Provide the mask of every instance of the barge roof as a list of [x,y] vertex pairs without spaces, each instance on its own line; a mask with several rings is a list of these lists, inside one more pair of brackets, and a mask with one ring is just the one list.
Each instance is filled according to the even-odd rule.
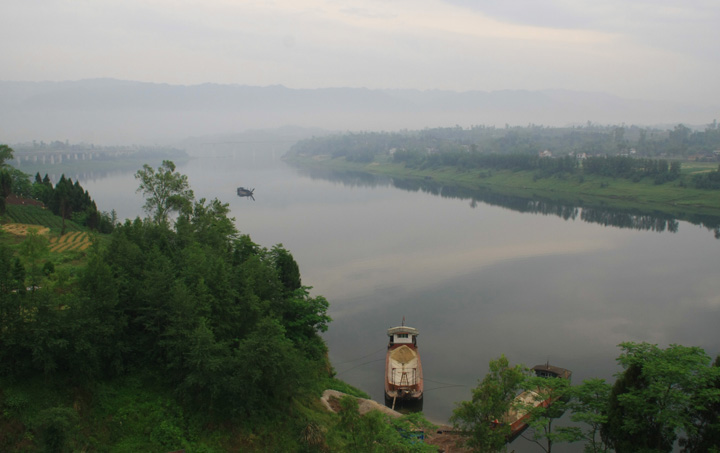
[[416,336],[420,334],[419,333],[418,329],[412,327],[406,326],[399,326],[388,329],[387,333],[389,337],[390,336],[401,333],[406,333],[411,334]]

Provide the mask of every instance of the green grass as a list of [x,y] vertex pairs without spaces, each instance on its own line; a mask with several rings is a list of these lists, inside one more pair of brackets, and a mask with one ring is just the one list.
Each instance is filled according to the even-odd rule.
[[369,395],[363,391],[352,386],[340,380],[334,378],[329,380],[327,384],[325,385],[326,389],[335,390],[357,397],[367,399],[372,399]]
[[693,175],[697,174],[710,172],[718,169],[718,164],[715,162],[682,162],[681,171],[681,175]]

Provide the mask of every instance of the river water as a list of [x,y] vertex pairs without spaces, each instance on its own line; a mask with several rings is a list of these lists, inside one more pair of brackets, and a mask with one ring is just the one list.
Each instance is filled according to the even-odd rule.
[[[504,353],[513,364],[535,365],[545,362],[572,370],[574,384],[593,376],[613,380],[621,341],[645,341],[665,346],[672,343],[703,347],[712,357],[720,352],[720,242],[708,228],[683,221],[643,218],[564,207],[546,206],[479,196],[472,199],[449,188],[425,187],[359,174],[315,174],[290,167],[280,160],[280,152],[240,152],[228,146],[178,166],[178,171],[187,175],[196,195],[229,203],[238,228],[265,248],[281,242],[299,262],[303,283],[330,301],[329,314],[333,320],[325,337],[337,376],[383,402],[384,355],[387,342],[386,330],[403,322],[418,329],[425,380],[424,414],[432,421],[446,424],[457,402],[471,398],[471,390],[488,371],[488,362]],[[142,200],[131,172],[97,176],[75,175],[104,211],[116,210],[121,219],[142,215]],[[240,185],[256,189],[255,200],[237,197],[234,190]],[[517,440],[512,447],[518,451],[540,451],[527,441]],[[565,451],[580,451],[579,445]]]

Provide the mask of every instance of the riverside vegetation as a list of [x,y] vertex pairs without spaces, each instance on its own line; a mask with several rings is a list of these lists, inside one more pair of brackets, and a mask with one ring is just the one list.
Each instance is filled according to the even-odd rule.
[[[489,362],[489,372],[473,391],[471,400],[459,404],[451,418],[457,428],[466,436],[468,445],[477,451],[488,452],[505,451],[509,425],[496,426],[492,421],[501,420],[511,407],[528,413],[528,429],[521,436],[537,445],[540,450],[550,453],[555,444],[563,442],[583,442],[584,451],[596,453],[612,451],[632,453],[671,452],[677,443],[683,453],[720,452],[720,355],[711,365],[711,359],[701,348],[672,345],[664,349],[652,344],[627,342],[620,345],[622,352],[617,361],[623,368],[613,385],[597,378],[588,379],[577,385],[571,385],[567,379],[531,377],[527,368],[521,365],[510,366],[509,361],[503,356]],[[535,401],[524,403],[513,399],[522,389],[535,392]],[[548,398],[554,402],[549,406],[535,405]],[[570,423],[559,419],[568,411]]]
[[[418,413],[393,421],[376,412],[360,417],[354,399],[340,400],[340,414],[329,413],[318,401],[323,389],[333,388],[355,396],[368,396],[336,379],[320,334],[329,325],[328,301],[302,284],[298,264],[281,244],[265,249],[237,231],[227,205],[215,200],[195,200],[187,178],[177,173],[172,162],[166,161],[156,169],[145,165],[136,175],[146,199],[147,218],[118,223],[112,214],[100,213],[110,231],[74,222],[89,218],[73,211],[70,197],[59,203],[64,221],[47,210],[27,205],[7,205],[0,237],[0,451],[201,451],[435,451],[431,444],[417,442],[409,432],[431,427]],[[589,436],[622,411],[622,419],[654,411],[654,419],[612,428],[606,439],[623,439],[657,426],[663,443],[649,444],[649,451],[662,451],[684,429],[687,451],[699,451],[716,441],[718,422],[718,379],[705,354],[697,348],[685,348],[673,355],[649,345],[627,345],[620,362],[627,369],[619,378],[617,397],[608,396],[608,385],[603,382],[568,400],[581,402],[587,431],[570,431],[574,437],[553,437],[567,429],[539,431],[557,416],[543,411],[533,414],[532,427],[538,441],[585,440],[593,452],[607,447]],[[473,406],[493,399],[491,393],[479,401],[474,390],[472,401],[459,404],[454,421],[473,447],[479,449],[492,439],[476,434],[485,427],[482,409]],[[69,181],[52,186],[37,175],[29,190],[69,194],[64,188],[80,186]],[[51,248],[51,239],[71,237],[66,243],[83,242],[83,247]],[[486,381],[509,365],[492,366]],[[530,382],[522,378],[505,395]],[[673,389],[658,399],[663,386]]]
[[720,168],[717,163],[720,152],[720,129],[714,121],[703,131],[694,132],[681,124],[668,131],[628,127],[604,127],[591,125],[569,128],[549,128],[538,126],[497,128],[480,126],[468,128],[438,128],[419,131],[351,133],[303,140],[294,145],[286,157],[288,161],[302,165],[347,170],[357,170],[434,183],[457,188],[490,190],[496,193],[533,199],[544,199],[579,206],[602,206],[669,214],[681,219],[695,215],[720,216]]

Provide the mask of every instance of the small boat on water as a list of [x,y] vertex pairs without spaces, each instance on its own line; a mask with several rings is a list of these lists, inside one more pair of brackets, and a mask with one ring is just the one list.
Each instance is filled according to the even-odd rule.
[[249,189],[244,187],[238,187],[237,190],[237,195],[241,197],[248,197],[253,199],[254,201],[254,195],[253,197],[254,191],[254,187],[253,189]]
[[[518,395],[513,402],[518,406],[527,408],[532,407],[548,407],[558,398],[550,396],[546,390],[539,388],[536,390],[527,390]],[[503,422],[509,424],[511,429],[511,433],[508,437],[508,441],[511,441],[518,437],[528,427],[527,423],[530,417],[529,409],[511,409],[507,414]],[[539,377],[564,379],[571,380],[572,371],[563,368],[552,366],[548,363],[534,366],[531,370]]]
[[403,325],[388,329],[389,342],[386,357],[385,388],[385,402],[394,406],[396,401],[420,402],[423,397],[423,381],[422,366],[417,345],[418,330],[412,327],[405,326],[403,321]]

